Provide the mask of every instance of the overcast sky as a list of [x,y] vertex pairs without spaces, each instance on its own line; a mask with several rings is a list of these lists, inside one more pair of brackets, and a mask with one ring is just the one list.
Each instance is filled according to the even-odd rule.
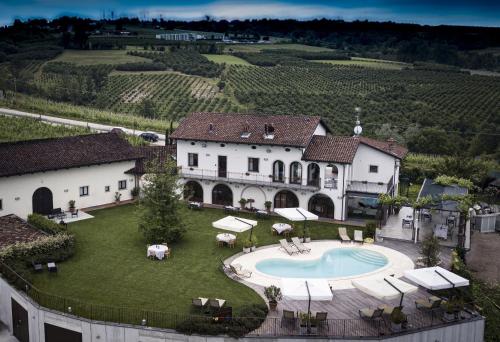
[[287,18],[306,19],[322,17],[347,20],[364,19],[382,21],[394,21],[436,25],[445,24],[484,26],[500,26],[500,0],[454,0],[420,0],[416,1],[402,0],[354,0],[335,1],[314,0],[250,1],[228,0],[219,1],[195,0],[162,1],[158,0],[87,0],[83,1],[67,0],[0,0],[0,25],[10,24],[15,18],[26,19],[36,17],[44,17],[50,19],[63,15],[74,15],[98,19],[102,17],[104,11],[109,18],[112,10],[115,17],[125,15],[143,18],[162,17],[166,19],[198,19],[206,15],[222,19],[273,18]]

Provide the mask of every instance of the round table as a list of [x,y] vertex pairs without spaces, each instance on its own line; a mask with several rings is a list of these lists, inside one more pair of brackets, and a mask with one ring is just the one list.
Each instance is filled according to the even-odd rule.
[[219,242],[230,243],[228,242],[232,241],[236,239],[236,236],[232,234],[226,233],[221,233],[216,236],[216,240]]
[[158,245],[152,245],[148,247],[147,252],[147,256],[155,256],[157,259],[162,260],[165,256],[166,252],[168,251],[168,247],[164,245],[160,245],[156,244]]
[[291,231],[292,229],[291,225],[290,224],[282,223],[277,223],[272,226],[272,228],[279,234],[281,234],[286,231]]

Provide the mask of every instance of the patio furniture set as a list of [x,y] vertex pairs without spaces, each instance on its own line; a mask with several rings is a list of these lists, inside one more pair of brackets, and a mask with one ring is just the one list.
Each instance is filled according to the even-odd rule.
[[[60,208],[56,208],[52,210],[50,214],[47,215],[48,220],[49,219],[53,219],[62,220],[67,218],[68,216],[67,212],[64,211]],[[73,218],[78,217],[79,211],[79,209],[74,210],[76,211],[70,212],[71,218]]]
[[162,260],[165,258],[169,258],[171,254],[171,249],[166,245],[168,244],[165,243],[161,244],[147,245],[147,257],[153,260]]
[[[56,273],[59,271],[55,262],[48,262],[47,264],[47,268],[50,274],[51,273]],[[32,261],[32,265],[34,272],[42,272],[44,268],[42,263],[34,261]]]
[[292,237],[292,242],[288,242],[288,240],[287,239],[283,239],[279,240],[280,244],[280,249],[281,249],[290,255],[292,255],[302,253],[308,253],[312,250],[311,249],[307,247],[302,243],[298,237]]
[[203,203],[201,202],[190,201],[189,203],[188,201],[188,209],[196,210],[200,210],[203,209]]
[[243,279],[244,278],[250,278],[252,274],[252,272],[243,268],[242,265],[238,264],[225,264],[223,260],[221,259],[220,259],[222,271],[226,273],[231,274]]
[[339,236],[340,238],[342,243],[347,242],[355,242],[363,244],[364,243],[363,236],[363,232],[360,230],[355,230],[354,233],[354,238],[355,239],[351,240],[347,233],[347,229],[344,227],[340,227],[338,228]]
[[216,241],[218,246],[221,247],[225,246],[226,245],[231,248],[235,248],[234,247],[236,243],[236,236],[233,234],[225,233],[221,233],[217,235],[216,236]]
[[294,229],[292,225],[284,223],[276,223],[272,225],[271,231],[273,235],[281,235],[288,236],[293,230]]
[[298,326],[302,329],[308,328],[313,329],[317,328],[320,329],[325,326],[328,326],[328,313],[326,312],[307,313],[303,312],[296,312],[288,310],[283,310],[281,322],[281,327],[291,328],[294,329]]

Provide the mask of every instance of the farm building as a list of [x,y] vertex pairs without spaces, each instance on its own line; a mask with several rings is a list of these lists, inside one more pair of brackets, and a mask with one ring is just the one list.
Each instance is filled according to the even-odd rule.
[[156,34],[156,39],[170,40],[175,41],[187,41],[208,40],[213,40],[222,41],[225,37],[224,33],[210,32],[195,31],[179,30],[174,30],[170,31],[164,31],[166,33]]

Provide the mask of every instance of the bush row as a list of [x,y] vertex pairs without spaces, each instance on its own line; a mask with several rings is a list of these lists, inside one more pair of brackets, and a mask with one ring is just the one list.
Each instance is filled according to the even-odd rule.
[[67,232],[66,226],[57,223],[53,221],[48,219],[45,216],[35,213],[28,215],[28,223],[41,230],[52,235],[54,235]]
[[162,71],[167,69],[168,68],[164,64],[160,62],[150,63],[144,63],[138,62],[140,63],[126,63],[117,65],[116,70],[123,71]]

